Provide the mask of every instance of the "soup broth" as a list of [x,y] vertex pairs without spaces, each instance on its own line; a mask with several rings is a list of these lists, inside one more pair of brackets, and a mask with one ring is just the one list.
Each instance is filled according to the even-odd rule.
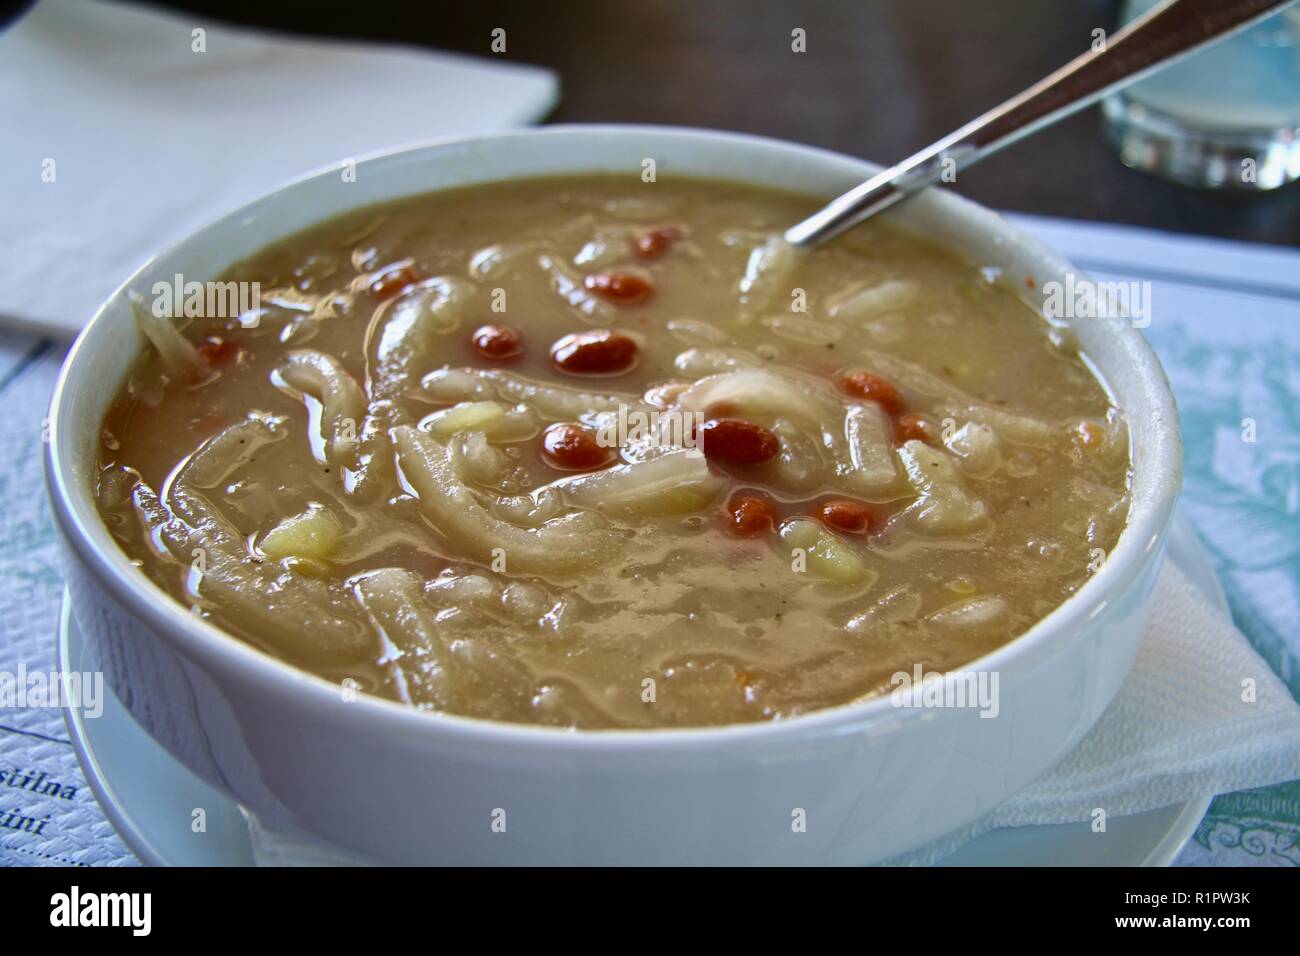
[[680,727],[782,719],[892,689],[899,672],[955,670],[1020,634],[1079,588],[1117,541],[1128,511],[1128,429],[1064,329],[1051,327],[990,273],[929,241],[876,221],[809,253],[783,245],[778,232],[819,205],[809,198],[720,182],[587,177],[518,181],[429,194],[350,214],[285,240],[232,268],[223,279],[258,292],[257,305],[226,315],[143,297],[136,316],[149,342],[102,424],[98,496],[104,521],[140,570],[176,600],[249,644],[315,674],[430,711],[579,729]]

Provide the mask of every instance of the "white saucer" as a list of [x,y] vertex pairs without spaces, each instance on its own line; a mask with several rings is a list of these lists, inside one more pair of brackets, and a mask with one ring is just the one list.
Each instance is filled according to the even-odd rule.
[[[247,824],[237,804],[180,765],[131,718],[115,696],[106,693],[101,716],[86,721],[76,708],[65,708],[65,720],[82,768],[105,813],[125,843],[147,864],[190,866],[253,865],[255,861]],[[1093,833],[1088,823],[997,829],[969,842],[940,863],[961,866],[1031,866],[1054,865],[1105,866],[1165,866],[1177,857],[1204,816],[1213,795],[1127,817],[1112,818],[1104,834]],[[1227,610],[1227,602],[1204,547],[1180,512],[1172,527],[1167,555],[1217,605]],[[82,671],[83,644],[65,595],[58,634],[58,669],[64,673]],[[191,818],[195,807],[206,810],[206,832],[191,832]]]

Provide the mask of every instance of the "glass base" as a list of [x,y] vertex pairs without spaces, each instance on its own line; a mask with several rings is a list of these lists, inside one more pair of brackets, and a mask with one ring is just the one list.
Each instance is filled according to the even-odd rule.
[[1124,165],[1192,186],[1226,189],[1271,190],[1300,178],[1300,127],[1271,130],[1235,130],[1199,128],[1169,114],[1150,108],[1122,92],[1106,97],[1102,106],[1107,139],[1117,150]]

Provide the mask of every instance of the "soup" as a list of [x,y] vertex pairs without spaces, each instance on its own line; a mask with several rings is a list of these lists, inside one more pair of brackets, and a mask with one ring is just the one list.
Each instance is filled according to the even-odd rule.
[[785,246],[778,231],[817,207],[811,198],[704,180],[653,183],[602,176],[515,181],[420,196],[350,214],[291,237],[228,270],[222,289],[257,293],[234,309],[160,287],[135,307],[148,344],[105,417],[97,492],[103,520],[143,574],[196,614],[268,653],[334,682],[430,711],[570,728],[658,728],[778,720],[890,690],[901,673],[953,671],[1017,636],[1079,588],[1117,541],[1128,511],[1128,430],[1066,330],[1043,321],[989,270],[878,221],[808,253]]

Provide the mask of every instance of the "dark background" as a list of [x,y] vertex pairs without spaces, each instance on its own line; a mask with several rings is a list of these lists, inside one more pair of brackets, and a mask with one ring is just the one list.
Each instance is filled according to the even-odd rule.
[[[540,0],[433,2],[378,0],[166,0],[152,5],[217,20],[314,35],[400,42],[487,56],[493,28],[507,30],[507,59],[548,66],[561,76],[561,101],[552,122],[648,122],[733,129],[814,144],[887,163],[897,161],[1018,91],[1089,47],[1093,28],[1114,29],[1119,0],[610,0]],[[1057,125],[961,174],[959,191],[996,208],[1300,246],[1300,183],[1269,193],[1223,192],[1186,188],[1125,168],[1102,139],[1100,114],[1094,109]],[[790,50],[791,29],[807,31],[807,53]]]

